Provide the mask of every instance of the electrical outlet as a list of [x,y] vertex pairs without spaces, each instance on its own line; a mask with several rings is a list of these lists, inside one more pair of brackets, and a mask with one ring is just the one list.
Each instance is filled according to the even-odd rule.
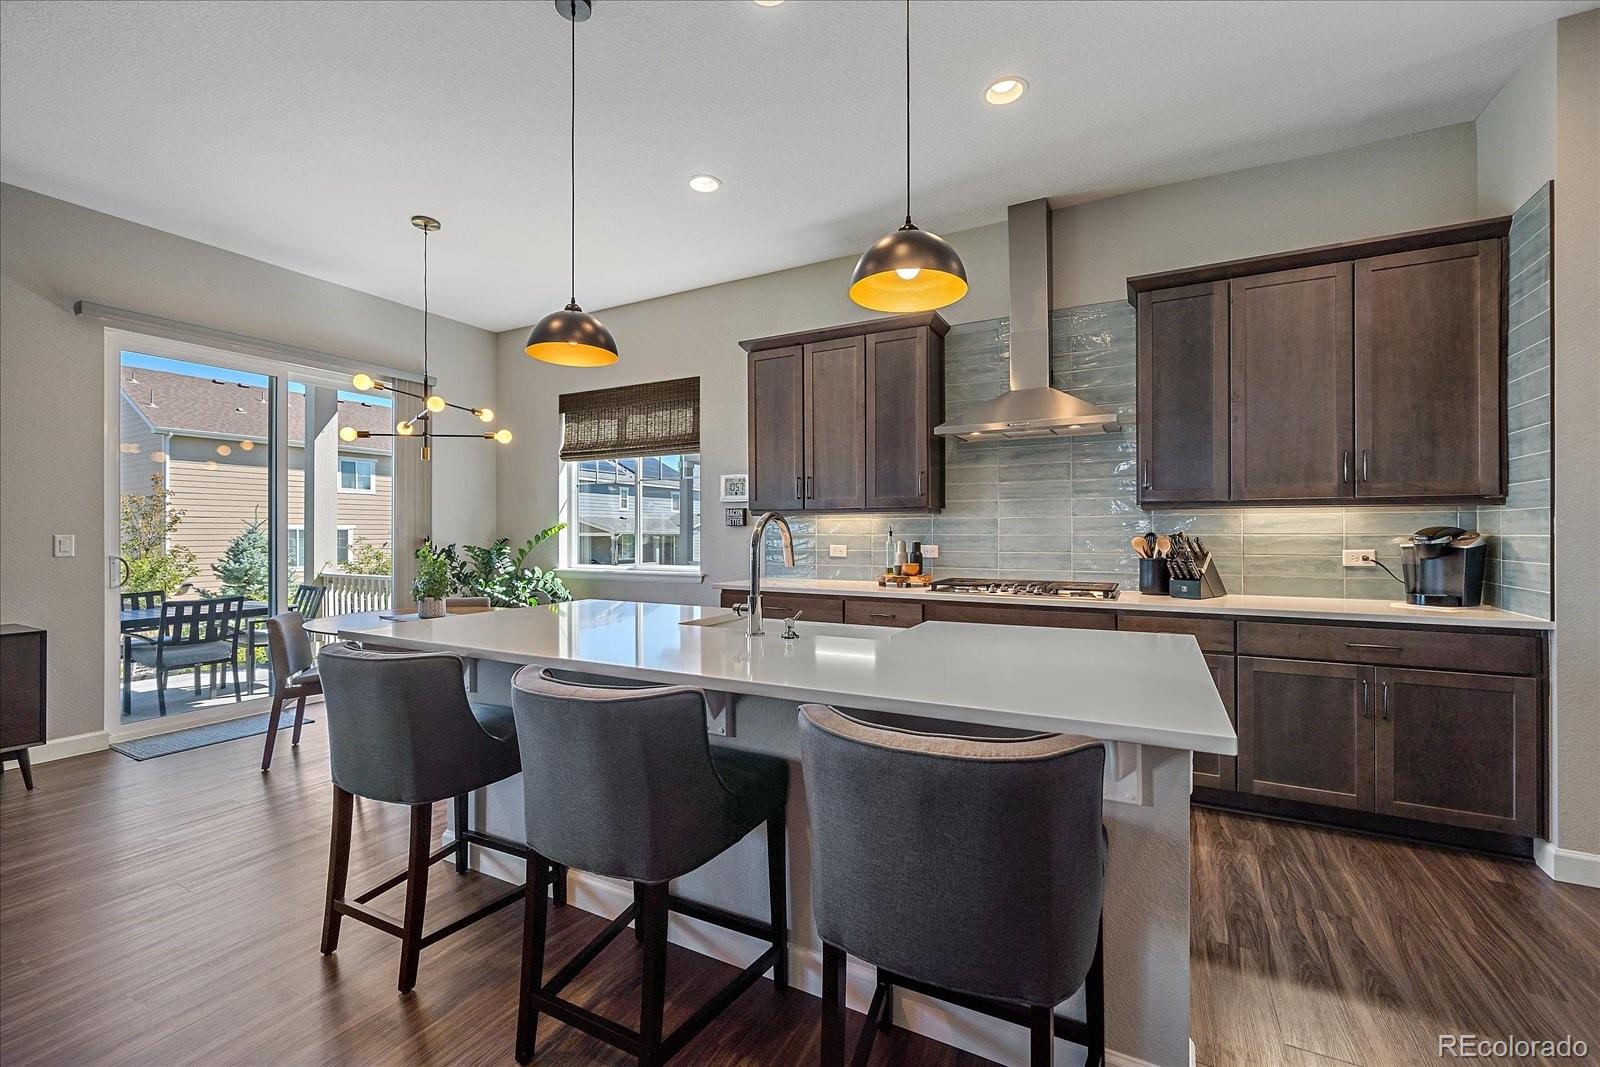
[[829,549],[829,554],[830,558],[847,558],[847,546],[842,544],[830,544]]
[[939,556],[939,546],[936,544],[924,544],[922,547],[922,552],[924,559],[937,559]]
[[53,555],[58,558],[75,557],[75,534],[55,534],[53,542]]
[[1371,549],[1344,549],[1342,555],[1343,567],[1375,567],[1376,553]]

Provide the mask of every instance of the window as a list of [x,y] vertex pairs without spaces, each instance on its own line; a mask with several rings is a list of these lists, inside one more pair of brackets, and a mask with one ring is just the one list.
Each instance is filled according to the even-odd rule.
[[339,463],[340,490],[346,492],[355,492],[370,493],[374,491],[375,460],[341,457]]
[[[291,570],[305,571],[305,541],[304,526],[294,525],[288,528],[288,565]],[[354,526],[340,525],[336,532],[336,563],[348,562],[351,544],[356,536]]]
[[700,457],[696,454],[667,454],[614,459],[587,459],[564,463],[571,514],[565,562],[570,566],[639,569],[669,568],[698,569],[700,561]]

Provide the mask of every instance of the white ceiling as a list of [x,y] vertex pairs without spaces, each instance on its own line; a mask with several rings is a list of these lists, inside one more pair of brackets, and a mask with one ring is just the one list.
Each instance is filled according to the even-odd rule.
[[[407,304],[420,304],[417,236],[406,219],[423,211],[445,222],[433,245],[432,307],[441,314],[495,330],[527,324],[567,301],[567,25],[548,2],[7,2],[0,25],[0,172],[5,181]],[[919,2],[912,6],[915,153],[914,214],[923,227],[946,233],[1003,219],[1006,204],[1045,195],[1071,201],[1320,153],[1475,118],[1511,73],[1542,25],[1594,2],[1281,3]],[[579,27],[579,301],[591,310],[853,253],[901,221],[902,176],[901,5],[859,0],[793,0],[771,9],[747,0],[599,0],[594,18]],[[999,110],[981,101],[982,88],[1002,73],[1025,76],[1031,89],[1019,103]],[[685,181],[699,171],[721,177],[722,192],[693,194]]]

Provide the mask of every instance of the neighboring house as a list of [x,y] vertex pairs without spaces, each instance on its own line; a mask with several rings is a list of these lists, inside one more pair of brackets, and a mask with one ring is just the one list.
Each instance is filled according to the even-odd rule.
[[[576,464],[577,563],[600,565],[628,564],[689,565],[700,561],[699,457],[688,457],[687,469],[680,467],[686,457],[662,456],[628,460],[587,460]],[[634,513],[642,499],[642,523]],[[692,501],[687,515],[682,507],[684,499]]]
[[[267,390],[220,380],[124,366],[121,373],[122,493],[149,493],[152,474],[164,474],[172,507],[186,512],[174,539],[195,552],[201,569],[194,582],[202,588],[216,584],[211,568],[232,540],[251,523],[267,516]],[[388,447],[364,443],[340,444],[340,487],[337,512],[339,561],[358,538],[386,546],[390,542],[392,461]],[[301,394],[291,394],[289,409],[288,521],[290,529],[289,564],[295,572],[304,568],[304,403]],[[341,400],[338,424],[375,432],[392,430],[392,407]],[[311,561],[313,573],[335,560]]]

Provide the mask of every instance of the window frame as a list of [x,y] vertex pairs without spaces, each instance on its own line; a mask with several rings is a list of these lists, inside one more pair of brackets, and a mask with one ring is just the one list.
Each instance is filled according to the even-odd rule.
[[[304,576],[305,568],[304,557],[305,553],[304,536],[305,529],[303,522],[298,524],[289,524],[286,530],[285,565],[288,570],[299,569]],[[337,524],[335,528],[336,534],[336,559],[332,562],[335,566],[348,561],[350,548],[357,536],[358,526],[354,524]],[[345,555],[343,559],[338,558],[338,541],[340,534],[345,536]],[[295,562],[295,547],[299,546],[300,563]]]
[[[372,458],[342,455],[338,456],[339,472],[339,485],[338,492],[370,495],[377,493],[377,460]],[[358,484],[354,486],[345,486],[345,471],[347,463],[352,465],[354,472],[354,480],[359,484],[361,467],[365,464],[366,472],[367,488],[360,488]]]
[[[610,564],[581,563],[580,542],[581,535],[578,511],[581,461],[562,461],[561,486],[565,513],[570,518],[560,540],[560,571],[583,576],[700,581],[703,577],[703,558],[682,564],[665,564],[637,562]],[[649,480],[644,477],[645,460],[665,456],[691,456],[697,466],[700,503],[700,542],[703,556],[705,511],[704,500],[704,465],[701,453],[667,452],[624,457],[618,462],[631,461],[636,464],[633,481],[634,527],[631,532],[637,547],[646,537],[642,530],[645,490]]]

